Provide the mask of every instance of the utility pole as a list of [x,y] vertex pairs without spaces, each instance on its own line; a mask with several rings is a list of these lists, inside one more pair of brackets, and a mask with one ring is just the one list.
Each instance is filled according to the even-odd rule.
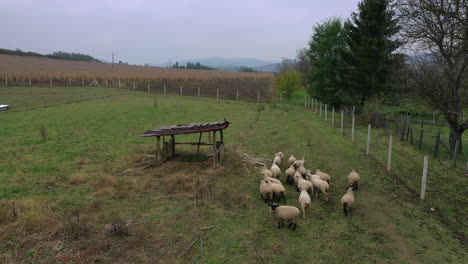
[[114,68],[114,52],[112,52],[112,68]]

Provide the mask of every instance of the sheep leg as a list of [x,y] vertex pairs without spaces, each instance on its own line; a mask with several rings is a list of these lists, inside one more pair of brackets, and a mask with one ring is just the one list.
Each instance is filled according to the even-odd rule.
[[295,231],[296,227],[297,227],[297,223],[294,223],[294,226],[292,230]]
[[281,221],[279,221],[278,224],[278,229],[281,229]]
[[347,215],[347,203],[344,203],[343,206],[343,211],[346,217]]
[[286,203],[286,198],[284,193],[282,195],[283,197],[283,201],[285,205]]

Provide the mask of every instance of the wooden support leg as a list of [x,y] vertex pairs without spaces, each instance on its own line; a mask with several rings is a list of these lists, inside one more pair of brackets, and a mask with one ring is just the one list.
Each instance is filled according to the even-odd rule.
[[200,132],[199,137],[198,145],[197,150],[197,156],[199,154],[200,144],[201,142],[202,132]]
[[217,156],[216,139],[216,131],[213,131],[213,136],[212,140],[213,144],[213,161],[215,166],[217,166]]
[[172,140],[171,153],[171,157],[174,157],[175,155],[175,136],[173,135],[171,135]]
[[223,143],[224,142],[223,139],[223,130],[219,130],[220,132],[220,142]]
[[159,163],[160,165],[161,161],[161,156],[160,141],[160,136],[157,136],[156,152],[156,159],[157,163]]

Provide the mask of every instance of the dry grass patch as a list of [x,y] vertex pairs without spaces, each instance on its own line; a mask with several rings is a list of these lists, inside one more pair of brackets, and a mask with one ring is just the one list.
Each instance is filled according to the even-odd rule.
[[69,178],[68,184],[69,183],[70,185],[74,185],[86,183],[88,180],[88,175],[86,173],[80,172],[79,172],[72,174]]

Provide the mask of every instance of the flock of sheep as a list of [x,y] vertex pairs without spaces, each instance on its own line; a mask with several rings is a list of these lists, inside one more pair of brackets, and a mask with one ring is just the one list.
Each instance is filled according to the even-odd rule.
[[[272,219],[278,223],[278,229],[287,222],[289,227],[295,230],[300,214],[300,210],[294,206],[280,205],[273,202],[279,202],[282,200],[286,205],[286,190],[279,178],[281,173],[280,166],[285,158],[283,152],[279,152],[275,154],[271,168],[269,170],[265,165],[261,171],[263,178],[260,183],[260,191],[262,199],[269,205]],[[328,202],[328,194],[331,179],[330,175],[317,169],[315,170],[315,174],[311,174],[311,171],[305,168],[305,156],[299,161],[292,154],[289,158],[289,167],[285,172],[286,182],[290,185],[294,183],[298,192],[300,192],[298,200],[302,210],[303,217],[305,220],[306,210],[310,206],[314,191],[317,198],[320,192],[324,199]],[[359,174],[354,169],[348,174],[349,187],[341,199],[345,216],[347,216],[354,203],[354,191],[358,189],[360,178]]]

